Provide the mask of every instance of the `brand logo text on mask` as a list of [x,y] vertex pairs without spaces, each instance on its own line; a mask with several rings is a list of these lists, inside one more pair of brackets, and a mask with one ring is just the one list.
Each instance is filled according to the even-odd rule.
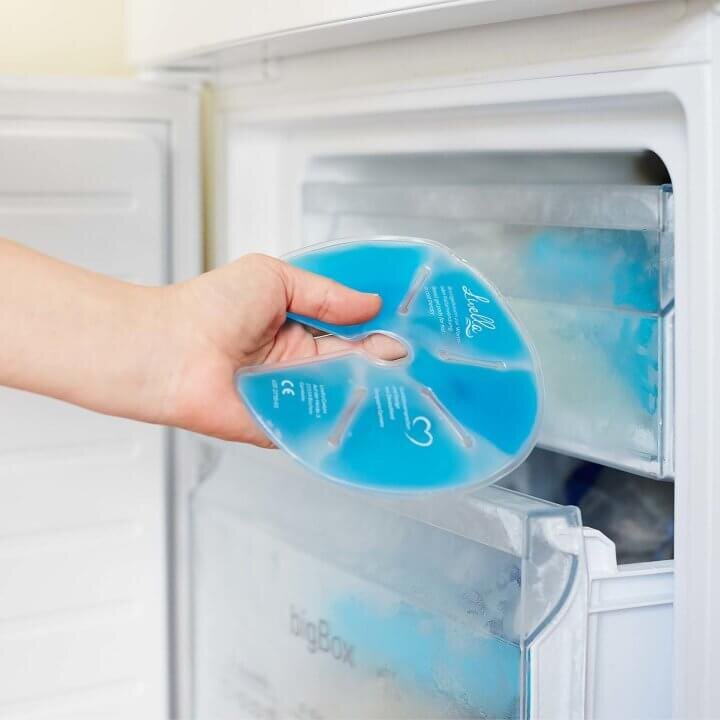
[[472,338],[476,334],[485,330],[495,330],[495,320],[481,311],[481,305],[490,303],[490,299],[472,292],[466,285],[462,285],[462,289],[466,302],[468,314],[465,319],[465,333],[468,338]]

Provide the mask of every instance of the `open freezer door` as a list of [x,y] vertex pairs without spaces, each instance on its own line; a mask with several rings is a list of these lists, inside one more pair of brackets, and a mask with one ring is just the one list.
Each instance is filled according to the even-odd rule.
[[[168,629],[170,458],[167,429],[103,416],[54,400],[10,389],[0,389],[0,677],[0,716],[10,718],[45,716],[162,718],[170,713]],[[68,261],[138,283],[160,284],[199,272],[201,254],[198,222],[197,99],[193,91],[150,89],[129,81],[82,83],[48,82],[39,86],[4,81],[0,86],[0,235]]]

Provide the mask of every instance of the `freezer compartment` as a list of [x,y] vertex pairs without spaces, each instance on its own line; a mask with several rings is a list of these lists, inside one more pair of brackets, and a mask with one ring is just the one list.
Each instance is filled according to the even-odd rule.
[[[578,511],[497,487],[470,494],[433,494],[420,499],[390,501],[343,489],[305,472],[280,455],[230,445],[214,446],[208,475],[193,496],[191,508],[194,624],[194,718],[474,717],[485,718],[590,718],[605,720],[664,718],[671,715],[673,561],[617,564],[615,543],[596,529],[581,528]],[[561,478],[574,460],[540,451],[541,461],[532,458],[516,472],[515,481],[547,494],[560,493],[563,483],[541,475],[556,470]],[[644,526],[624,495],[614,508],[625,520],[610,527],[625,557],[633,557],[622,544],[629,525]],[[634,478],[656,488],[672,486]]]
[[[275,717],[320,718],[345,717],[581,717],[583,704],[587,583],[579,512],[502,489],[488,488],[470,495],[444,494],[409,500],[372,498],[313,477],[280,456],[229,445],[220,453],[217,466],[192,499],[192,534],[194,605],[195,718]],[[553,667],[565,681],[550,694],[532,684],[530,673],[535,648],[553,646]]]
[[609,467],[536,448],[521,466],[497,482],[501,486],[563,505],[573,505],[580,509],[584,524],[601,532],[614,543],[617,562],[622,565],[672,560],[674,555],[674,484],[654,480]]
[[540,441],[544,447],[654,477],[673,476],[672,408],[674,267],[672,190],[660,161],[649,154],[562,155],[484,154],[459,153],[434,155],[320,157],[309,164],[302,194],[304,242],[310,244],[339,238],[397,234],[428,238],[443,242],[482,271],[499,288],[537,346],[543,370],[546,401]]

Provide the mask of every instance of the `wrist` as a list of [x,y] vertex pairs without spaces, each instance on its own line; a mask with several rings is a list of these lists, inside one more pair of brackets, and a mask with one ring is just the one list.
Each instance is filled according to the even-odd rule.
[[189,346],[187,333],[188,318],[183,318],[181,307],[182,293],[178,284],[158,287],[146,287],[134,286],[134,305],[140,309],[142,316],[137,328],[137,345],[130,350],[137,357],[139,365],[134,373],[136,406],[133,410],[133,416],[137,419],[158,424],[169,425],[177,424],[177,395]]
[[198,377],[206,367],[212,354],[207,352],[209,342],[202,329],[203,324],[199,316],[197,299],[193,280],[157,288],[145,288],[151,295],[149,302],[153,309],[153,316],[150,320],[149,327],[153,338],[152,351],[146,358],[145,369],[145,386],[141,395],[146,398],[146,417],[140,419],[160,424],[192,429],[197,410],[198,398],[202,397],[202,382]]

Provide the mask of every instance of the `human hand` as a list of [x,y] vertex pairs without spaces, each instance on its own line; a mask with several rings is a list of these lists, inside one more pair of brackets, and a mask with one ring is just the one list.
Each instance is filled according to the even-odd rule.
[[[355,291],[323,277],[297,269],[279,260],[263,255],[248,255],[232,263],[188,281],[165,289],[169,316],[167,323],[172,332],[166,349],[171,353],[163,422],[217,437],[269,447],[273,445],[255,422],[234,389],[234,374],[240,368],[259,364],[308,358],[351,348],[354,344],[333,336],[316,337],[301,324],[286,321],[287,311],[337,324],[353,324],[366,321],[376,315],[381,306],[380,296]],[[384,335],[372,335],[357,343],[370,354],[389,360],[404,356],[405,351],[401,344]]]
[[[249,365],[307,358],[350,348],[355,344],[333,337],[316,337],[299,323],[286,323],[287,310],[341,325],[367,321],[379,311],[381,302],[377,295],[361,293],[264,255],[250,255],[186,282],[158,288],[133,284],[62,262],[0,238],[0,366],[0,384],[46,395],[100,412],[153,423],[172,425],[221,438],[271,447],[271,443],[255,423],[234,388],[234,373]],[[405,356],[404,346],[386,335],[371,335],[358,344],[370,354],[389,360]]]

